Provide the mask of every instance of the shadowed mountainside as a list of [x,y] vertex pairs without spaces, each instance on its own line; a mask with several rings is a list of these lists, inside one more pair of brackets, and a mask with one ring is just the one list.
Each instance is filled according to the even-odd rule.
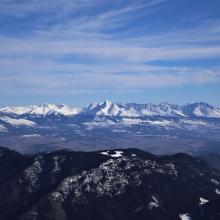
[[199,220],[219,219],[220,213],[220,172],[212,168],[200,159],[181,153],[170,156],[156,156],[137,149],[130,149],[88,152],[76,152],[64,150],[47,153],[41,153],[34,155],[22,155],[18,153],[4,148],[0,148],[0,211],[1,219],[5,220],[14,219],[34,219],[38,220],[47,219],[56,219],[63,220],[67,219],[86,220],[94,219],[107,220],[135,219],[174,220],[188,219]]

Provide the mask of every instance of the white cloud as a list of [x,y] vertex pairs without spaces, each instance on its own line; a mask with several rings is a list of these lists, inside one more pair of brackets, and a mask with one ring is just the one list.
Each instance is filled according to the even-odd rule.
[[[27,92],[38,93],[50,93],[55,94],[64,93],[90,92],[94,90],[111,89],[136,89],[150,87],[167,87],[204,84],[215,82],[219,82],[220,69],[213,67],[202,68],[185,66],[177,67],[170,62],[170,66],[149,65],[148,62],[157,61],[179,61],[211,59],[220,57],[220,20],[205,22],[195,27],[170,30],[155,33],[141,32],[138,36],[124,33],[139,31],[135,26],[124,32],[116,33],[111,30],[126,26],[126,22],[138,17],[142,9],[147,9],[145,13],[153,13],[158,9],[153,8],[164,1],[141,1],[137,4],[127,4],[96,13],[82,13],[81,16],[76,16],[65,19],[49,27],[32,31],[21,36],[0,36],[0,74],[1,78],[0,85],[7,93]],[[56,12],[55,14],[62,17],[83,9],[91,10],[98,6],[99,1],[45,1],[41,2],[32,0],[19,4],[13,1],[0,5],[0,12],[12,16],[25,16],[30,13],[37,12]]]
[[220,79],[220,69],[212,70],[207,70],[184,68],[175,68],[175,74],[171,74],[174,70],[170,67],[170,71],[165,72],[160,70],[155,71],[156,73],[152,74],[151,72],[139,74],[125,74],[103,73],[57,74],[28,74],[24,73],[16,74],[12,74],[9,76],[2,76],[1,79],[0,84],[2,91],[6,90],[6,93],[11,94],[33,93],[34,94],[67,94],[74,94],[90,92],[100,90],[123,90],[164,87],[172,87],[188,85],[200,85],[209,82],[214,82]]

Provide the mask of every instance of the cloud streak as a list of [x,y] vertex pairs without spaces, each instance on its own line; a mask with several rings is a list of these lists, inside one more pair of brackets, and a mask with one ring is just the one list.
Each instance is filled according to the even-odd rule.
[[[220,79],[220,69],[212,70],[181,68],[170,69],[168,67],[166,72],[158,70],[154,70],[154,73],[149,73],[135,74],[93,73],[85,72],[82,74],[75,73],[75,74],[42,74],[27,74],[23,73],[17,74],[12,74],[6,77],[1,77],[0,85],[2,90],[6,89],[8,94],[15,94],[19,92],[20,94],[30,92],[36,94],[67,94],[75,94],[87,92],[87,93],[96,91],[109,90],[126,90],[147,88],[174,87],[189,85],[198,85],[205,84],[208,82],[215,82]],[[171,73],[175,71],[175,74]]]
[[[5,1],[0,7],[0,21],[4,15],[6,20],[10,17],[16,17],[20,22],[24,19],[36,19],[29,16],[36,16],[41,22],[41,15],[46,16],[51,23],[46,26],[35,27],[27,31],[18,30],[20,34],[0,34],[0,86],[4,89],[4,93],[13,94],[17,92],[39,94],[56,94],[60,93],[67,94],[90,92],[95,90],[114,89],[122,90],[197,85],[209,84],[219,82],[220,69],[217,63],[203,68],[196,65],[174,65],[178,62],[200,61],[220,58],[220,18],[206,19],[190,26],[170,28],[165,31],[158,28],[149,28],[159,14],[170,10],[167,1],[127,1],[123,2],[113,1],[110,5],[109,1],[102,3],[98,1],[52,1],[48,0],[41,2],[33,0],[23,1],[19,4],[15,1]],[[153,62],[168,62],[168,65],[156,64],[152,65]],[[55,16],[51,19],[51,13]]]

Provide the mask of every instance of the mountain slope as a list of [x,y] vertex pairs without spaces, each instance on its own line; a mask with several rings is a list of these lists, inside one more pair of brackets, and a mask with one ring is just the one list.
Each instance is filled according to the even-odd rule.
[[220,109],[216,107],[203,102],[199,102],[201,103],[187,104],[182,107],[183,111],[184,114],[188,116],[205,117],[215,118],[219,118],[220,116]]
[[41,116],[52,115],[50,114],[58,115],[58,114],[66,116],[72,116],[78,113],[80,109],[71,107],[65,105],[47,104],[46,103],[38,106],[36,105],[29,106],[23,107],[25,106],[11,107],[5,107],[0,109],[0,113],[7,115],[19,115],[17,116],[26,115]]
[[[58,151],[50,153],[39,154],[31,156],[25,156],[9,150],[1,148],[0,164],[5,168],[0,170],[1,181],[0,182],[0,207],[1,219],[69,219],[86,220],[95,219],[107,220],[128,219],[180,220],[188,216],[188,219],[199,220],[219,219],[220,211],[220,172],[215,170],[199,159],[183,154],[159,157],[136,149],[112,150],[107,151],[87,152]],[[17,167],[18,160],[21,165]],[[1,177],[8,173],[7,177]]]
[[220,109],[216,107],[203,102],[183,105],[184,106],[175,105],[163,102],[164,103],[157,104],[149,103],[145,104],[127,103],[129,104],[113,103],[107,100],[102,103],[93,103],[82,109],[83,114],[96,115],[113,116],[128,117],[132,117],[155,116],[159,116],[182,117],[201,117],[220,118]]
[[201,158],[214,167],[219,170],[220,170],[220,153],[209,153],[211,154],[206,154],[201,156]]

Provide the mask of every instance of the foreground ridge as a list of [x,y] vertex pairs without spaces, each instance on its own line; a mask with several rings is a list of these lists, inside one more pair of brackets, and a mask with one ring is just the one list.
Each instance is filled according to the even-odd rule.
[[41,153],[34,155],[23,155],[5,148],[0,148],[0,207],[1,219],[57,219],[61,220],[70,219],[98,219],[102,220],[117,219],[151,219],[160,220],[185,219],[183,218],[202,220],[219,219],[220,211],[220,172],[210,167],[200,159],[181,153],[170,156],[156,156],[137,149],[122,149],[88,152],[77,152],[64,150],[47,153]]

